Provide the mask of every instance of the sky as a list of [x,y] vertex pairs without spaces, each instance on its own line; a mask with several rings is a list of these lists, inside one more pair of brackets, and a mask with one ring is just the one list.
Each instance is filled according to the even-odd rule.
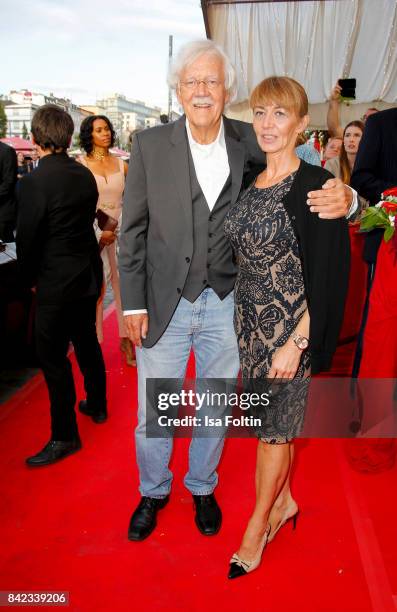
[[7,94],[12,89],[26,89],[41,93],[52,92],[56,95],[69,98],[77,104],[93,104],[97,99],[116,92],[166,109],[168,104],[168,90],[166,84],[168,61],[168,35],[174,35],[174,53],[186,41],[206,37],[200,0],[0,0],[0,39],[1,43],[0,94]]

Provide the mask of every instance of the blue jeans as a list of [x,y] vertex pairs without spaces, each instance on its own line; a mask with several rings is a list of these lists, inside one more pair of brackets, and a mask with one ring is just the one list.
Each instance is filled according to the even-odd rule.
[[[232,292],[221,301],[212,289],[206,288],[195,302],[191,303],[182,297],[172,318],[165,332],[157,343],[151,348],[137,348],[136,352],[138,371],[138,425],[135,431],[137,459],[140,477],[140,491],[143,496],[162,498],[169,494],[173,476],[169,469],[169,465],[173,444],[173,438],[146,438],[146,378],[169,378],[184,379],[191,348],[195,354],[197,378],[236,378],[239,370],[239,358],[236,338],[233,325],[234,297]],[[224,437],[198,437],[193,434],[189,449],[189,468],[184,480],[185,485],[192,494],[197,495],[211,494],[218,482],[217,468],[223,447]]]

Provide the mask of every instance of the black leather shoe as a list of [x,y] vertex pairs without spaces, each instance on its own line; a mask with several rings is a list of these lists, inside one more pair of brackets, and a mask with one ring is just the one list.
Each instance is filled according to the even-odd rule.
[[142,497],[140,502],[133,514],[130,521],[128,533],[128,539],[132,541],[142,541],[150,535],[157,525],[156,517],[158,510],[159,510],[165,507],[169,500],[168,494],[166,497],[160,499],[148,497]]
[[193,498],[196,510],[195,521],[200,532],[204,535],[214,535],[218,533],[220,529],[222,520],[222,514],[213,493],[208,495],[193,495]]
[[102,410],[97,410],[88,405],[87,400],[81,400],[79,403],[79,411],[84,414],[91,417],[95,423],[100,424],[107,420],[107,412],[106,407],[101,409]]
[[39,453],[26,459],[26,464],[32,467],[37,467],[52,464],[80,450],[81,448],[81,443],[80,438],[76,438],[70,441],[62,441],[50,440],[46,445]]

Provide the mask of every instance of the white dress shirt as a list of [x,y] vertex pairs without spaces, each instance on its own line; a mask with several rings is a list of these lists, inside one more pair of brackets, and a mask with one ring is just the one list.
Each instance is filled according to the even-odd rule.
[[358,208],[359,204],[357,191],[353,189],[353,188],[349,186],[352,192],[352,202],[349,210],[347,214],[346,215],[346,219],[349,220],[356,212]]
[[224,134],[224,127],[222,118],[219,131],[215,140],[209,144],[199,144],[193,138],[188,120],[186,120],[186,128],[190,150],[192,155],[193,161],[198,182],[204,195],[209,208],[212,211],[229,175],[230,170]]

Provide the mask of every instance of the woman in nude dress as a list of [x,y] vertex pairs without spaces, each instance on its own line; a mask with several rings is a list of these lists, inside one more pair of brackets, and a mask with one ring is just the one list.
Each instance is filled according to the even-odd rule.
[[112,155],[109,150],[114,144],[115,133],[112,125],[107,117],[100,115],[93,115],[83,120],[80,130],[80,144],[87,154],[79,160],[93,173],[97,184],[99,196],[97,208],[101,210],[118,221],[118,226],[115,232],[100,230],[97,224],[95,228],[98,240],[102,249],[101,253],[104,270],[104,285],[102,293],[97,305],[96,327],[99,342],[103,342],[103,300],[107,283],[111,283],[116,304],[121,349],[125,354],[127,365],[136,365],[134,350],[125,330],[122,313],[116,251],[117,233],[121,223],[122,201],[126,174],[128,167],[126,163]]

